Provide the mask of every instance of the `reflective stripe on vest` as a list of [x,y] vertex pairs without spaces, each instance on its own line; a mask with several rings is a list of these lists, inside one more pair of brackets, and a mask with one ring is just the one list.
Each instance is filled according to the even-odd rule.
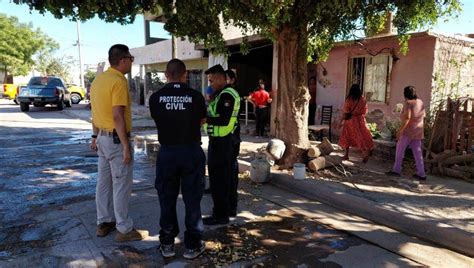
[[230,94],[234,99],[234,103],[232,115],[227,126],[216,126],[205,124],[204,128],[206,132],[209,136],[218,137],[222,137],[226,136],[231,133],[233,133],[237,126],[236,121],[237,123],[240,106],[240,97],[238,93],[235,89],[228,87],[223,90],[214,100],[210,102],[208,108],[208,112],[211,117],[215,117],[219,116],[217,113],[217,104],[220,98],[221,94],[226,93]]

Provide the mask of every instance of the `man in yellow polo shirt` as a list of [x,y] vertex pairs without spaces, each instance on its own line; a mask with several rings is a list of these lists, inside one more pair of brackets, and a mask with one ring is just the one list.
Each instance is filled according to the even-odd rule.
[[147,231],[133,229],[133,220],[128,216],[128,205],[133,183],[133,151],[130,140],[130,133],[132,129],[131,110],[131,100],[128,89],[128,84],[124,74],[130,73],[134,57],[130,54],[128,46],[117,44],[109,48],[108,57],[111,68],[96,77],[91,86],[90,95],[91,101],[93,133],[90,147],[98,152],[98,171],[96,191],[97,225],[96,236],[104,237],[114,230],[119,230],[115,238],[119,242],[137,240],[141,240],[148,235]]

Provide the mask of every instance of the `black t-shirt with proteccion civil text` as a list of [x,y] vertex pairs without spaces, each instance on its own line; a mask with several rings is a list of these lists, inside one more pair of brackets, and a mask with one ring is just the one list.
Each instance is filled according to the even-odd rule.
[[201,120],[206,118],[206,107],[203,95],[199,92],[190,88],[188,85],[181,83],[168,83],[163,88],[152,94],[149,100],[149,106],[152,118],[154,119],[158,132],[158,139],[161,145],[184,145],[201,142]]

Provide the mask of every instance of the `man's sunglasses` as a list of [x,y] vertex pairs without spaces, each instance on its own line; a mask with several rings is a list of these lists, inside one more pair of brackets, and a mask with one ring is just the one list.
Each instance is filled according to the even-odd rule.
[[127,58],[131,60],[131,62],[134,62],[134,56],[126,56],[122,58]]

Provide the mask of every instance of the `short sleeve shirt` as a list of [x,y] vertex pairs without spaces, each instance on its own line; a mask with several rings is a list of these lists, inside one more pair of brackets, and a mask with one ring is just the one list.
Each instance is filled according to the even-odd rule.
[[151,95],[149,102],[151,115],[155,122],[158,132],[158,139],[161,145],[184,145],[201,142],[201,120],[207,117],[206,107],[203,95],[199,92],[190,88],[186,84],[180,83],[168,83],[158,91]]
[[257,106],[266,106],[269,99],[269,93],[263,89],[261,87],[259,90],[251,94],[251,97]]
[[90,93],[92,113],[92,119],[95,126],[100,129],[107,131],[112,132],[115,127],[113,116],[113,106],[125,106],[125,120],[127,133],[132,130],[131,105],[131,100],[128,88],[128,84],[124,74],[111,67],[108,70],[98,75],[94,80],[91,86]]
[[403,131],[403,134],[407,136],[412,139],[424,139],[424,119],[426,114],[424,105],[422,100],[418,99],[413,100],[407,100],[403,108],[402,116],[404,116],[411,111],[411,117],[408,122],[407,125]]

